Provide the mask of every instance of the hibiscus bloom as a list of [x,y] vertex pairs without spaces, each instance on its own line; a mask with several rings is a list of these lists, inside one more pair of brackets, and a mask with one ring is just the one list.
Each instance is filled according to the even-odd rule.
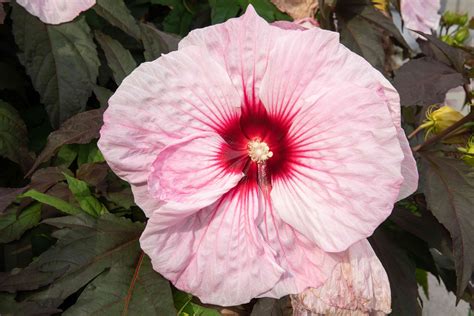
[[95,5],[96,0],[17,0],[17,3],[24,7],[29,13],[39,18],[42,22],[50,24],[58,24],[71,21],[81,13]]
[[406,27],[411,30],[420,31],[424,33],[431,34],[432,30],[436,30],[438,28],[441,17],[439,13],[441,6],[440,0],[401,0],[400,6],[401,12],[402,17]]
[[234,305],[247,302],[255,297],[279,297],[322,286],[338,263],[344,260],[345,250],[355,243],[368,237],[390,213],[395,201],[412,193],[418,184],[415,163],[400,123],[399,95],[386,79],[363,59],[340,44],[338,34],[316,28],[304,31],[283,29],[267,24],[250,5],[244,16],[220,24],[193,31],[180,42],[178,50],[141,65],[125,79],[110,100],[98,145],[114,172],[131,184],[135,200],[149,219],[140,241],[143,249],[151,258],[154,269],[173,282],[176,287],[198,296],[203,302],[221,305]]

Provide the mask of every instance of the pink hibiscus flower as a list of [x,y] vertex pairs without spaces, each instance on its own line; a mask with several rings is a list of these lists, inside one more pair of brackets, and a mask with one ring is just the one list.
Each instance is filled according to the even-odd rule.
[[39,18],[42,22],[50,24],[58,24],[71,21],[82,12],[95,5],[96,0],[17,0],[17,3],[24,7],[29,13]]
[[340,44],[338,34],[316,28],[308,30],[287,30],[265,23],[250,5],[244,16],[220,24],[193,31],[180,42],[179,49],[148,63],[144,63],[125,79],[110,100],[98,145],[114,172],[131,184],[136,202],[150,219],[140,241],[143,249],[151,258],[154,269],[173,282],[176,287],[196,295],[204,302],[227,306],[245,303],[255,297],[278,297],[322,286],[338,263],[344,261],[348,247],[372,234],[375,228],[389,215],[396,200],[412,193],[418,184],[416,166],[401,125],[399,95],[386,79],[363,59]]
[[401,14],[406,28],[411,30],[420,31],[429,34],[434,30],[438,29],[439,23],[441,17],[439,13],[441,7],[440,0],[401,0]]

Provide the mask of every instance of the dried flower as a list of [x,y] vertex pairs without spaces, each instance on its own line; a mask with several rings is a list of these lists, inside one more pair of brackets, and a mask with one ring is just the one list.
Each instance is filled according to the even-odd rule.
[[367,240],[363,240],[350,247],[342,257],[341,261],[335,268],[330,278],[326,281],[324,285],[317,289],[309,289],[297,295],[292,295],[292,303],[294,311],[294,316],[310,316],[323,315],[356,316],[389,314],[391,311],[391,293],[388,277],[380,261],[379,261]]

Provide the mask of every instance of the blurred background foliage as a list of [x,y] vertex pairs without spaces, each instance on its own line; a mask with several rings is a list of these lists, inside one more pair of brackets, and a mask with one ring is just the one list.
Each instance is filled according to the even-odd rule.
[[[96,5],[71,22],[58,25],[46,25],[12,1],[3,5],[8,15],[0,29],[0,266],[0,314],[5,315],[47,315],[61,313],[72,315],[221,315],[291,315],[291,305],[288,298],[255,300],[245,305],[225,308],[203,305],[193,296],[177,290],[151,268],[150,260],[141,252],[138,241],[146,219],[142,211],[134,204],[129,185],[111,172],[96,145],[107,101],[122,80],[142,62],[149,61],[176,49],[180,39],[193,29],[219,23],[242,14],[250,2],[267,22],[293,19],[267,0],[98,0]],[[427,41],[418,40],[421,50],[414,50],[406,41],[393,19],[400,7],[397,0],[319,0],[315,17],[323,28],[339,32],[343,44],[366,59],[392,81],[401,95],[404,129],[412,135],[412,144],[420,167],[420,184],[418,192],[397,204],[392,214],[369,239],[390,277],[393,300],[393,315],[419,315],[422,308],[418,287],[429,297],[428,272],[440,280],[460,299],[474,305],[473,271],[474,260],[474,140],[469,140],[473,127],[471,80],[473,76],[473,49],[469,44],[469,29],[473,29],[473,20],[466,15],[448,12],[444,15],[439,35],[425,35]],[[454,87],[465,87],[464,113],[445,107],[446,93]]]

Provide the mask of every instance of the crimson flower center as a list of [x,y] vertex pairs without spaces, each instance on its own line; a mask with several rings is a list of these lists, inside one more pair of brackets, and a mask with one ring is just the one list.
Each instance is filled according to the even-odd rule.
[[291,167],[294,148],[293,142],[289,137],[288,133],[291,125],[291,120],[277,116],[269,114],[261,103],[257,103],[245,106],[240,116],[227,121],[222,128],[217,131],[227,143],[222,149],[220,158],[223,165],[224,169],[230,172],[244,172],[246,181],[257,181],[257,166],[264,164],[269,176],[272,178],[284,176],[288,175],[289,169]]

